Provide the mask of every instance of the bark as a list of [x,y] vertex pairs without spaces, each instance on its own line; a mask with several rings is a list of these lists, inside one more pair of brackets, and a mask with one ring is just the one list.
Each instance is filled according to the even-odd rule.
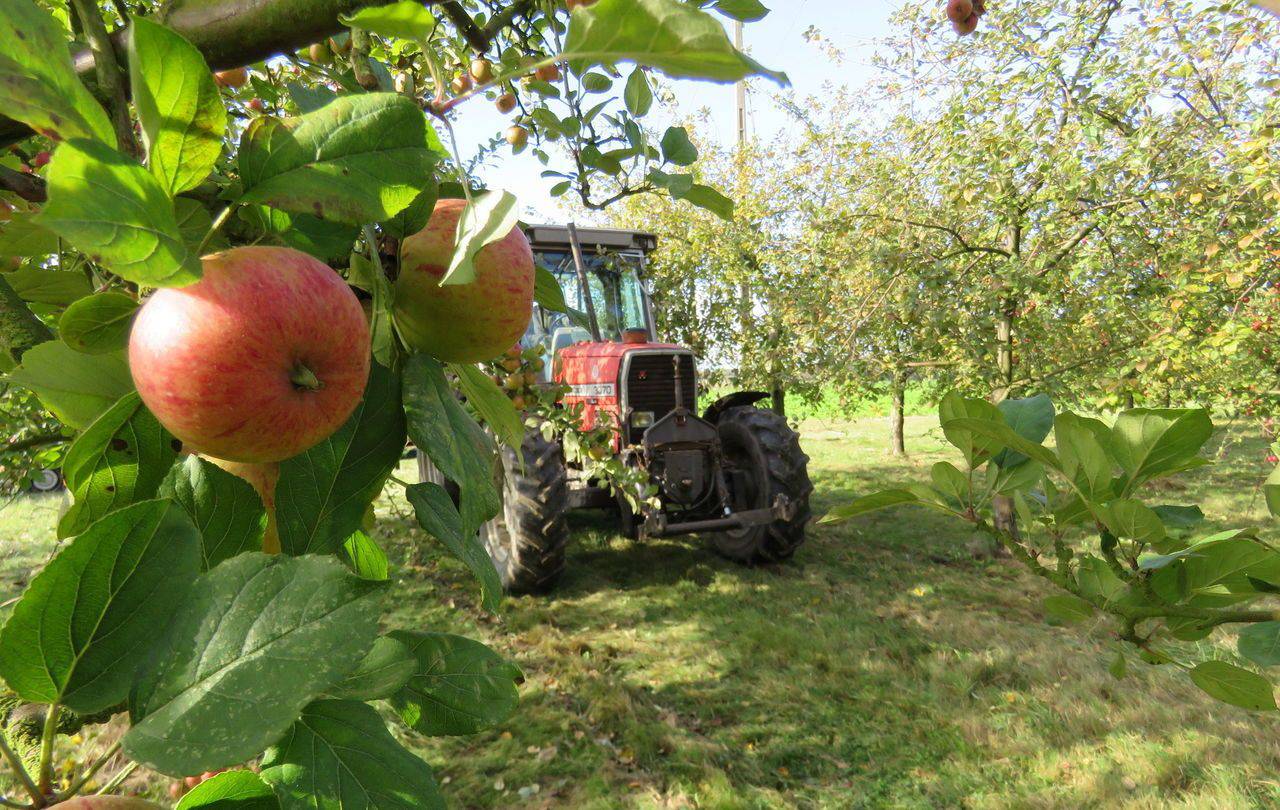
[[[1013,347],[1013,328],[1017,302],[1010,296],[1006,296],[1002,302],[1000,317],[997,322],[998,361],[1000,385],[992,396],[996,404],[1012,394],[1015,361]],[[997,529],[1005,533],[1016,542],[1021,540],[1014,505],[1011,498],[997,495],[992,498],[993,521]],[[1006,236],[1006,251],[1015,262],[1020,256],[1022,235],[1019,225],[1011,225]],[[1009,552],[997,544],[996,551],[997,556],[1007,556]]]
[[891,411],[890,415],[891,439],[890,455],[901,457],[906,456],[904,432],[905,388],[905,382],[900,374],[895,374],[891,389]]
[[785,400],[785,390],[783,386],[780,382],[775,382],[772,387],[771,394],[772,409],[777,415],[785,417],[786,413]]

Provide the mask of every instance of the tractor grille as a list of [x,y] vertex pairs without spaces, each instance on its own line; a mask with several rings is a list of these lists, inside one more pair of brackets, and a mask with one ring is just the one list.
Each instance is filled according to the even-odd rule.
[[[644,353],[631,356],[624,387],[626,402],[632,412],[643,411],[652,411],[657,421],[676,407],[673,354],[652,354]],[[693,357],[683,353],[678,355],[683,396],[683,405],[691,411],[696,409],[696,386]],[[636,430],[633,435],[628,424],[627,438],[630,443],[637,443],[644,429]]]

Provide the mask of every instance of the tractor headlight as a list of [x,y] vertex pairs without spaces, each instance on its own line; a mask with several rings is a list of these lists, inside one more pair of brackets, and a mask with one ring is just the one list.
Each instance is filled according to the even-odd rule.
[[646,428],[650,426],[654,423],[654,412],[650,411],[642,411],[640,412],[635,412],[631,415],[630,422],[631,426],[635,428]]

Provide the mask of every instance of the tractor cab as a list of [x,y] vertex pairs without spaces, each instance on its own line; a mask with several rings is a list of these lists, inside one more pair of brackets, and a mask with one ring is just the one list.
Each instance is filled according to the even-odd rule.
[[[579,343],[612,342],[648,343],[655,335],[651,307],[644,277],[647,254],[656,248],[656,236],[645,232],[605,229],[578,229],[577,233],[586,284],[582,283],[573,254],[571,234],[565,226],[535,225],[526,228],[536,263],[552,273],[559,285],[567,305],[576,311],[574,315],[546,310],[535,304],[533,316],[521,343],[527,347],[541,344],[550,358],[558,357],[564,349]],[[547,380],[551,381],[554,363],[548,363],[544,371]],[[591,314],[595,317],[598,337],[592,334]]]

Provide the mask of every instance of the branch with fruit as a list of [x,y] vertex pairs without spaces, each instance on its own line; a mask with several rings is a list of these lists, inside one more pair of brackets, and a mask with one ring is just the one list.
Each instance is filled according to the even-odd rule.
[[[498,610],[502,587],[476,532],[502,507],[493,472],[499,441],[518,447],[524,428],[516,397],[533,399],[527,370],[508,397],[477,366],[510,348],[529,323],[535,284],[533,259],[511,193],[479,187],[437,134],[475,98],[523,74],[553,68],[593,89],[642,145],[648,138],[612,87],[622,61],[671,75],[732,81],[768,71],[734,49],[715,18],[680,0],[604,0],[573,11],[524,2],[480,25],[471,4],[450,4],[444,22],[420,1],[371,6],[347,0],[179,0],[154,16],[128,19],[112,32],[114,9],[91,25],[100,74],[114,56],[132,103],[103,108],[68,53],[71,32],[33,0],[0,0],[0,103],[23,128],[4,168],[33,179],[26,186],[5,173],[0,206],[0,339],[8,355],[7,388],[38,402],[39,418],[12,431],[11,452],[66,435],[58,460],[72,503],[58,521],[59,549],[15,602],[0,633],[0,675],[15,697],[13,711],[42,720],[0,729],[0,751],[20,792],[5,807],[153,807],[143,799],[84,795],[95,783],[109,795],[137,768],[183,780],[182,808],[212,807],[231,795],[264,807],[337,806],[356,788],[373,806],[441,807],[444,799],[428,763],[406,748],[386,723],[427,736],[469,734],[505,721],[517,708],[521,670],[495,649],[426,627],[383,628],[394,572],[380,544],[373,503],[389,480],[401,485],[422,530],[476,574],[482,608]],[[456,486],[401,482],[395,475],[409,440]],[[88,719],[71,769],[55,770],[53,752],[67,743],[66,714]],[[469,64],[469,85],[447,88],[448,65]],[[482,36],[502,55],[491,64],[469,55]],[[661,158],[647,145],[632,156],[638,166]],[[590,169],[596,179],[624,172],[606,163]],[[700,188],[682,174],[672,194]],[[688,159],[674,135],[666,149]],[[446,110],[431,104],[452,90]],[[28,419],[15,400],[12,421]],[[77,2],[82,17],[101,9]]]
[[[1277,710],[1271,681],[1241,663],[1264,669],[1280,665],[1280,608],[1274,601],[1280,590],[1280,550],[1249,529],[1198,534],[1204,516],[1198,505],[1146,503],[1140,496],[1158,481],[1209,464],[1198,455],[1215,430],[1206,410],[1138,409],[1122,412],[1112,425],[1070,412],[1057,413],[1046,395],[993,404],[951,393],[940,404],[941,431],[963,457],[963,467],[942,460],[932,467],[931,481],[867,495],[832,510],[822,522],[843,521],[883,508],[910,504],[932,509],[966,522],[990,536],[1019,563],[1065,593],[1044,599],[1045,615],[1063,623],[1089,622],[1100,616],[1112,620],[1116,638],[1135,649],[1142,662],[1184,669],[1196,685],[1219,700],[1251,710]],[[1237,657],[1196,643],[1211,636],[1219,627],[1244,625],[1237,635]],[[1016,506],[1017,528],[997,526],[991,504],[1001,496]],[[1262,488],[1273,514],[1280,514],[1280,469]],[[1119,650],[1110,671],[1122,678],[1127,666],[1125,652]],[[1052,431],[1054,447],[1044,444]]]

